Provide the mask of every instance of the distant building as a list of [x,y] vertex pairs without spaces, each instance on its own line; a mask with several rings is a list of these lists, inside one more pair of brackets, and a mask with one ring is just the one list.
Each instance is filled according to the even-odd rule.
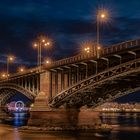
[[140,103],[124,103],[120,104],[122,103],[112,102],[108,102],[110,103],[106,103],[102,105],[97,107],[98,108],[95,108],[96,111],[100,111],[111,112],[109,111],[113,112],[126,111],[127,112],[128,111],[132,112],[130,111],[135,112],[140,112]]

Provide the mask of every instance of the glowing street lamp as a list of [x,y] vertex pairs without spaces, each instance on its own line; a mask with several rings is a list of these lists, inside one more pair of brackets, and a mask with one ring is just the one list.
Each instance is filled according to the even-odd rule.
[[90,53],[90,47],[86,47],[85,49],[84,47],[84,51],[87,53]]
[[13,56],[8,56],[7,59],[7,79],[9,76],[9,64],[13,62],[15,59],[15,57]]
[[47,64],[51,63],[47,60],[44,62]]
[[3,79],[7,77],[7,74],[6,73],[2,73],[1,76],[2,80]]
[[98,59],[99,57],[99,50],[101,49],[100,42],[100,22],[103,21],[107,21],[108,19],[108,11],[103,9],[102,9],[98,11],[96,19],[97,21],[97,37],[96,42],[97,40],[96,45],[96,53]]
[[49,58],[45,58],[44,60],[44,64],[47,65],[47,66],[51,64],[52,60]]
[[42,36],[38,38],[36,43],[34,43],[34,48],[37,48],[38,50],[37,63],[38,67],[42,68],[41,67],[42,63],[42,47],[46,47],[51,45],[51,44],[50,40]]
[[87,40],[85,41],[80,43],[80,45],[82,53],[86,54],[87,53],[88,54],[92,52],[93,51],[92,46],[93,48],[93,41]]
[[22,73],[23,72],[25,71],[25,67],[19,67],[18,71]]

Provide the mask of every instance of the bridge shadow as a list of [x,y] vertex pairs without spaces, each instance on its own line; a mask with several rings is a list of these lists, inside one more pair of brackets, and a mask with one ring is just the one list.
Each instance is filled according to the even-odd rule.
[[72,126],[78,126],[79,121],[79,117],[80,109],[76,108],[67,108],[66,111],[66,115],[68,122],[69,125]]

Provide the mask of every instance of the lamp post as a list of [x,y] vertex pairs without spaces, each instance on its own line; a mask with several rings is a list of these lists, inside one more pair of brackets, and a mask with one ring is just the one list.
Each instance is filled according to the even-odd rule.
[[41,71],[42,59],[42,47],[46,47],[51,45],[51,42],[47,39],[46,38],[41,36],[41,37],[38,38],[36,43],[34,45],[35,49],[36,47],[38,52],[37,59],[37,64]]
[[13,56],[8,56],[7,59],[7,80],[9,76],[9,64],[13,62],[15,59],[15,57]]
[[101,48],[100,43],[100,22],[102,21],[106,21],[108,17],[108,12],[105,10],[98,10],[96,18],[97,25],[96,26],[97,37],[96,40],[96,55],[98,59],[99,57],[99,52]]

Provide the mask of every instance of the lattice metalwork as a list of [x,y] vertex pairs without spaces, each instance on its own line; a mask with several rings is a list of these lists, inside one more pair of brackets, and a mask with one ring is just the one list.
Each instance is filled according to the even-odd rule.
[[[117,92],[119,91],[118,87],[118,85],[122,82],[119,82],[127,77],[129,78],[125,81],[130,81],[130,82],[125,88],[124,84],[120,89],[120,92],[123,93],[127,92],[136,88],[137,88],[137,86],[131,87],[132,83],[131,84],[132,80],[129,77],[130,76],[136,73],[139,73],[140,69],[140,57],[139,59],[133,60],[126,63],[121,64],[112,68],[110,68],[96,75],[89,77],[89,78],[79,82],[76,84],[63,91],[54,97],[50,102],[50,106],[53,107],[58,107],[64,104],[65,103],[69,105],[70,106],[77,106],[90,105],[94,106],[104,101],[105,100],[104,98],[100,98],[99,92],[96,92],[101,89],[102,92],[105,92],[104,96],[110,96],[106,98],[112,99],[112,94],[108,94],[109,92],[107,89],[105,91],[102,86],[105,84],[109,85],[112,81],[117,84],[113,84],[116,85],[117,85],[117,88],[113,87],[115,90],[115,94],[114,96],[119,96],[119,94]],[[93,97],[99,97],[94,99],[92,98],[93,96],[91,95],[97,95]],[[88,102],[84,100],[88,98]],[[135,76],[135,79],[138,79],[137,76]],[[91,88],[94,91],[90,92]],[[120,81],[119,81],[116,80],[120,79]],[[140,85],[137,82],[138,86]],[[102,94],[101,97],[103,96]],[[92,103],[93,101],[93,105]]]

